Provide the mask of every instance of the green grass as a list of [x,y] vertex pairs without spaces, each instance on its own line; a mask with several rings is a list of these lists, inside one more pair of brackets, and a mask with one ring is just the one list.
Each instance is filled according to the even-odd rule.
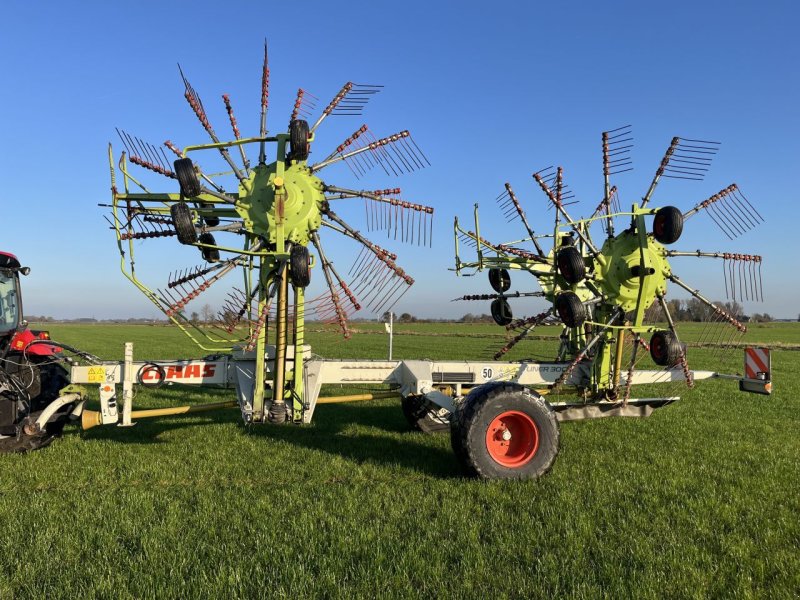
[[[659,410],[649,419],[613,419],[563,424],[559,457],[551,474],[536,482],[482,482],[462,479],[447,437],[408,432],[397,401],[320,406],[310,427],[240,427],[236,410],[195,417],[143,421],[134,428],[97,428],[83,434],[73,427],[49,448],[27,455],[0,455],[0,598],[304,597],[729,597],[796,597],[800,592],[800,374],[800,353],[776,350],[773,355],[775,393],[770,397],[741,394],[733,382],[702,382],[675,405]],[[136,357],[152,359],[200,355],[176,330],[161,327],[52,325],[53,337],[108,358],[121,358],[123,341],[134,341]],[[403,325],[395,339],[396,358],[464,358],[480,355],[497,329],[485,326]],[[385,357],[386,335],[359,334],[344,344],[334,334],[311,331],[308,335],[316,353],[332,357]],[[137,394],[139,407],[224,399],[230,392],[163,388]],[[797,323],[751,328],[752,342],[792,342],[800,339]],[[717,368],[710,350],[692,350],[692,367]],[[741,371],[739,351],[724,366]]]

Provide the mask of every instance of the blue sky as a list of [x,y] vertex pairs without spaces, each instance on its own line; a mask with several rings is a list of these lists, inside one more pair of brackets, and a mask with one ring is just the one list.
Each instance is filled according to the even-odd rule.
[[[758,209],[767,223],[731,242],[702,214],[691,220],[676,248],[763,254],[766,302],[747,309],[795,318],[800,310],[796,263],[799,208],[796,178],[800,156],[798,7],[791,2],[602,2],[519,3],[423,2],[272,3],[254,2],[22,3],[4,3],[0,56],[3,85],[0,97],[0,199],[6,215],[0,222],[0,248],[16,253],[33,271],[25,282],[25,308],[30,314],[100,318],[156,315],[155,310],[121,274],[115,244],[98,204],[110,200],[106,147],[110,140],[120,152],[115,126],[156,144],[168,138],[185,145],[207,141],[185,102],[176,63],[180,62],[205,104],[219,133],[227,130],[220,94],[230,93],[244,135],[257,133],[260,56],[263,38],[269,41],[271,75],[270,126],[286,121],[298,86],[313,92],[323,106],[347,80],[386,85],[361,117],[332,119],[319,130],[319,153],[324,155],[363,122],[382,135],[409,128],[433,166],[395,179],[376,173],[358,183],[344,165],[325,170],[325,181],[345,187],[401,187],[406,200],[435,206],[434,248],[405,247],[374,232],[373,240],[399,253],[399,262],[418,282],[395,309],[424,316],[445,317],[489,310],[487,305],[448,302],[458,295],[489,291],[484,278],[457,278],[447,270],[453,264],[452,221],[456,214],[468,220],[475,202],[481,203],[482,233],[494,241],[522,236],[518,225],[505,225],[493,202],[507,180],[514,186],[535,229],[549,229],[552,215],[530,177],[533,171],[551,164],[564,165],[566,179],[583,202],[570,208],[574,216],[590,213],[602,195],[600,131],[631,123],[635,138],[634,171],[614,178],[627,206],[643,194],[672,135],[721,141],[722,147],[705,182],[664,181],[651,204],[674,204],[684,210],[735,181]],[[724,299],[722,263],[674,258],[673,270],[714,299]],[[152,261],[152,286],[163,285],[164,272],[200,262],[169,239],[143,243],[142,253]],[[356,249],[324,231],[323,240],[337,264],[349,266]],[[356,227],[364,230],[363,207],[351,206],[339,210]],[[154,189],[171,191],[175,183],[147,177]],[[518,278],[513,289],[535,290],[536,282]],[[522,304],[520,314],[536,309]]]

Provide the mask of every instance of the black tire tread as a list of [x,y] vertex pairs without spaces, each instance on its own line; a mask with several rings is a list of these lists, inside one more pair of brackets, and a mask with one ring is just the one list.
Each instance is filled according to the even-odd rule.
[[556,261],[560,273],[565,280],[571,285],[577,284],[585,278],[586,272],[586,265],[583,257],[578,249],[574,246],[568,246],[559,250],[557,256]]
[[170,213],[177,235],[178,240],[181,244],[190,245],[198,241],[197,231],[192,220],[191,210],[186,202],[181,201],[174,204],[170,207]]
[[457,407],[456,411],[451,418],[451,445],[455,454],[461,465],[465,475],[484,479],[497,478],[496,474],[489,471],[475,459],[468,450],[469,444],[470,425],[483,405],[494,397],[508,393],[517,393],[521,392],[546,415],[552,429],[553,436],[552,440],[553,454],[549,461],[536,473],[532,476],[523,470],[515,474],[511,468],[505,478],[518,479],[539,478],[550,471],[557,457],[560,438],[560,432],[555,414],[542,396],[533,393],[527,388],[519,384],[504,382],[491,382],[472,389],[468,395]]
[[196,174],[191,158],[179,158],[173,162],[176,177],[179,183],[181,194],[188,198],[193,198],[201,194],[201,186]]

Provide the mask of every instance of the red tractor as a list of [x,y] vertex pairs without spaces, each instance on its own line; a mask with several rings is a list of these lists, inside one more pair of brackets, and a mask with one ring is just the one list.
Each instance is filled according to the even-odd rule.
[[36,421],[46,407],[59,396],[60,391],[69,384],[68,361],[58,344],[51,342],[47,332],[29,329],[23,317],[19,275],[28,275],[30,268],[22,267],[16,256],[0,251],[0,452],[16,452],[36,449],[48,444],[56,436],[60,434],[75,407],[69,404],[62,407],[50,417],[44,427],[36,425]]

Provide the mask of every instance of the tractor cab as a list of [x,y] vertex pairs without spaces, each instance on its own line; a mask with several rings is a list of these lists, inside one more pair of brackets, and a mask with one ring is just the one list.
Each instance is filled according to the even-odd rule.
[[21,298],[19,280],[19,272],[28,273],[28,268],[22,268],[18,258],[12,254],[0,252],[0,335],[4,336],[17,330],[22,320]]
[[32,355],[49,356],[62,351],[58,347],[47,345],[40,345],[28,346],[35,340],[50,340],[48,331],[36,331],[28,329],[23,316],[21,290],[19,274],[27,275],[30,271],[29,267],[22,267],[17,257],[10,253],[0,252],[0,352],[25,352]]

